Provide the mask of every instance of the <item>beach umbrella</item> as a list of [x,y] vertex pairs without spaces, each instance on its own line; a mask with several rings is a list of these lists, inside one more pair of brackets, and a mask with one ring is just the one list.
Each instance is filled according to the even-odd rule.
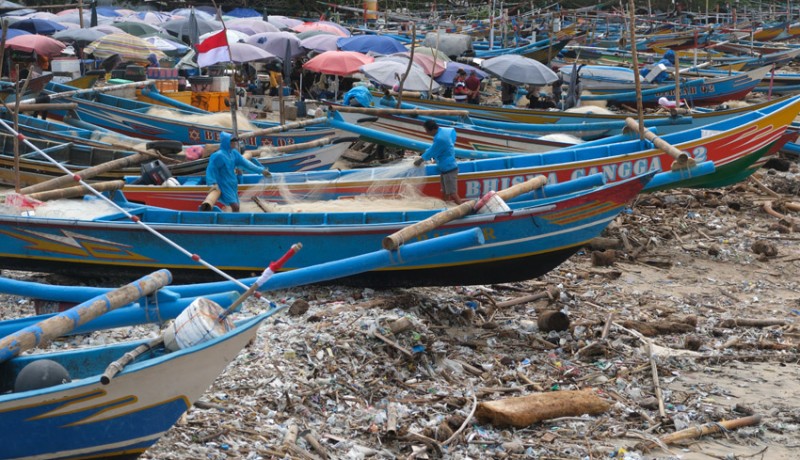
[[404,82],[403,89],[411,91],[435,91],[439,89],[440,85],[431,79],[419,65],[412,64],[409,70],[407,58],[405,62],[388,58],[379,58],[372,63],[361,66],[360,71],[371,80],[376,82],[384,86],[393,87],[399,83],[403,76],[408,70],[408,74]]
[[391,37],[382,35],[357,35],[359,36],[344,37],[337,39],[338,48],[345,51],[355,51],[365,53],[371,52],[376,54],[387,55],[405,51],[404,45],[397,40]]
[[415,47],[415,55],[419,54],[423,54],[437,57],[437,62],[441,62],[446,63],[452,61],[446,54],[441,51],[439,51],[434,48],[422,46],[417,46],[419,47]]
[[80,47],[84,47],[107,34],[94,28],[82,29],[78,28],[76,29],[69,29],[57,32],[51,37],[65,43],[73,43]]
[[446,68],[444,72],[435,78],[436,81],[446,86],[451,86],[459,69],[464,69],[467,74],[474,69],[478,78],[482,80],[488,76],[488,74],[479,68],[465,64],[451,61],[446,64]]
[[146,12],[138,12],[131,16],[126,16],[125,20],[129,21],[134,20],[138,20],[150,24],[156,25],[161,24],[170,20],[173,18],[171,14],[159,12],[148,11]]
[[327,51],[333,51],[338,50],[338,46],[337,42],[340,37],[336,35],[332,35],[325,33],[322,34],[314,35],[310,37],[302,39],[300,42],[302,47],[308,50],[315,51],[321,53]]
[[547,85],[556,81],[559,79],[558,75],[548,67],[538,61],[520,55],[512,54],[499,56],[485,60],[481,63],[481,67],[487,72],[497,77],[504,82],[516,85],[523,85],[527,84],[540,85]]
[[[331,32],[320,30],[309,30],[309,31],[298,33],[296,34],[298,38],[302,40],[313,37],[319,35],[324,35],[333,36],[337,38],[337,40],[342,37],[337,34]],[[338,50],[338,44],[337,47]]]
[[236,8],[226,13],[226,15],[231,17],[238,18],[262,18],[262,14],[250,8]]
[[118,28],[129,34],[140,37],[159,33],[163,29],[143,22],[127,21],[121,21],[119,22],[114,22],[113,25]]
[[239,31],[247,34],[248,35],[252,35],[269,32],[279,32],[280,29],[274,25],[267,22],[259,18],[245,18],[241,19],[234,19],[226,22],[226,28]]
[[14,15],[17,16],[24,16],[31,19],[43,19],[58,22],[59,20],[59,16],[53,13],[47,12],[35,12],[25,15],[26,14],[20,15]]
[[99,31],[105,34],[124,34],[125,32],[118,28],[112,25],[108,24],[100,24],[100,25],[92,27],[90,29]]
[[[416,51],[413,57],[414,63],[418,65],[425,70],[426,74],[433,76],[434,78],[442,74],[446,69],[446,63],[435,59],[431,56],[423,54],[417,54]],[[406,60],[411,58],[410,52],[406,51],[407,52],[402,52],[391,55],[390,57],[401,57],[406,59]]]
[[258,47],[245,43],[229,43],[231,54],[231,62],[238,63],[243,63],[257,61],[265,61],[278,58],[279,57]]
[[65,26],[57,22],[44,19],[40,19],[30,18],[15,22],[8,27],[10,28],[23,30],[32,34],[45,35],[51,35],[58,31],[66,29]]
[[8,39],[23,35],[31,35],[30,33],[22,30],[16,29],[7,29],[6,33],[6,37],[7,41]]
[[292,27],[292,31],[293,30],[299,33],[311,31],[320,31],[330,33],[342,37],[346,37],[350,35],[347,31],[343,30],[339,27],[334,26],[330,23],[316,22],[306,22]]
[[[59,23],[65,26],[69,23],[77,24],[80,25],[81,21],[79,12],[77,10],[63,15],[59,14]],[[92,17],[91,11],[85,10],[83,13],[83,22],[86,27],[91,27]],[[108,18],[103,16],[97,16],[97,24],[105,24],[113,22],[112,18]]]
[[3,13],[3,17],[16,16],[26,16],[37,12],[38,11],[33,9],[27,8],[20,8],[22,9],[17,9]]
[[159,35],[150,35],[152,36],[140,37],[146,42],[168,55],[181,56],[188,52],[189,47],[181,43]]
[[189,16],[188,27],[188,43],[193,46],[194,46],[200,43],[199,34],[200,36],[199,26],[196,13],[193,7]]
[[360,67],[366,64],[373,62],[374,58],[358,52],[342,51],[327,51],[316,56],[303,64],[303,68],[307,70],[324,74],[343,76],[349,75],[358,72]]
[[297,38],[295,34],[287,32],[266,32],[253,35],[245,40],[246,43],[256,46],[278,56],[284,56],[286,52],[287,43],[289,47],[289,54],[293,57],[303,54],[305,50],[301,45],[301,40]]
[[[186,18],[181,18],[173,19],[162,24],[163,29],[180,39],[188,42],[190,37],[190,21],[188,17]],[[196,12],[197,33],[200,35],[220,30],[222,29],[222,24],[216,21],[204,19]]]
[[6,48],[26,52],[34,52],[39,55],[49,57],[58,56],[67,47],[64,43],[60,41],[44,35],[28,34],[18,36],[8,40],[4,43]]
[[140,38],[126,33],[121,34],[113,34],[107,35],[93,42],[84,49],[85,54],[92,54],[99,59],[105,59],[117,53],[122,61],[131,61],[144,64],[149,63],[148,57],[153,53],[158,60],[165,58],[165,54],[154,46]]
[[303,24],[303,21],[296,19],[283,16],[270,15],[266,17],[268,22],[272,24],[281,29],[290,29],[298,25]]
[[[227,29],[226,32],[227,39],[229,43],[235,43],[246,40],[250,36],[242,32],[235,30]],[[214,31],[200,35],[199,40],[201,42],[220,31]]]
[[176,9],[170,12],[173,17],[188,18],[193,10],[197,16],[199,20],[211,21],[215,21],[216,16],[213,12],[209,13],[199,8],[200,7],[194,8],[182,8]]

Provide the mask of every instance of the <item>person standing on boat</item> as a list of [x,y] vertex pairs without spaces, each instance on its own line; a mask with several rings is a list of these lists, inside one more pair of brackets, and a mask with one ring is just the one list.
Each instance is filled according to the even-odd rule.
[[473,104],[478,105],[480,102],[480,89],[481,81],[477,74],[476,70],[472,69],[470,73],[465,82],[468,90],[469,91],[467,101],[469,104]]
[[414,166],[421,166],[425,161],[434,160],[440,173],[440,178],[442,189],[442,193],[444,201],[451,201],[461,205],[465,200],[461,199],[457,190],[457,184],[458,168],[455,156],[455,143],[457,135],[454,128],[439,127],[435,120],[429,119],[424,122],[424,128],[427,134],[433,136],[433,141],[430,147],[418,158],[414,162]]
[[647,77],[650,73],[656,72],[655,76],[645,79],[653,83],[661,83],[666,80],[669,74],[666,69],[670,68],[674,68],[676,60],[675,52],[671,49],[668,49],[665,53],[661,60],[651,67],[642,69],[640,73],[642,77]]
[[238,182],[235,169],[239,168],[254,173],[260,173],[266,177],[270,176],[268,169],[244,158],[239,151],[234,148],[232,135],[227,132],[220,132],[220,148],[209,157],[209,161],[206,171],[206,185],[220,190],[220,195],[218,202],[225,206],[229,206],[233,212],[239,212],[240,208],[238,193]]

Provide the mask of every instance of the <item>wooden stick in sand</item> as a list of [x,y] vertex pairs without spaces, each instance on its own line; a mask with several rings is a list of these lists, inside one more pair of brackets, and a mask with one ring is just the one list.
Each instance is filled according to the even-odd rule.
[[[438,227],[448,222],[464,217],[472,212],[478,200],[471,200],[454,207],[438,213],[424,220],[406,227],[384,238],[382,244],[383,248],[389,250],[396,250],[401,244]],[[497,192],[498,196],[505,201],[510,200],[520,195],[542,187],[547,184],[547,178],[542,175],[533,178],[527,181]]]

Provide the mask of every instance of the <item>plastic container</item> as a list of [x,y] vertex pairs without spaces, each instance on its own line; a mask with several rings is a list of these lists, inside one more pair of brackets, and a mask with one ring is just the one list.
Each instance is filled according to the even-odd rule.
[[223,335],[235,327],[228,317],[221,321],[219,319],[225,310],[216,303],[208,299],[200,297],[193,301],[164,331],[164,343],[166,348],[171,351],[176,351],[194,346]]
[[145,67],[137,65],[128,65],[125,70],[125,79],[137,82],[146,80],[146,72]]
[[216,92],[229,91],[230,83],[230,77],[226,76],[214,76],[212,82],[210,91]]
[[489,191],[475,204],[474,208],[476,213],[481,214],[493,213],[508,212],[512,211],[501,197],[497,195],[495,191]]

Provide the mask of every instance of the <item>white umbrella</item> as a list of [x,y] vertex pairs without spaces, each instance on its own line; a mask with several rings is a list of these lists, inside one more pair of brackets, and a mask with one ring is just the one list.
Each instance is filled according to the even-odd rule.
[[277,59],[278,57],[262,49],[252,45],[244,43],[229,43],[231,54],[231,61],[237,63],[249,62],[262,60]]
[[485,60],[481,63],[481,67],[487,72],[495,76],[504,82],[516,85],[523,85],[527,84],[538,85],[547,85],[556,81],[559,79],[558,75],[548,67],[538,61],[519,55],[510,54],[512,55],[503,55]]
[[[380,58],[372,63],[361,66],[360,71],[371,80],[388,87],[393,87],[399,83],[408,68],[408,59],[398,60],[387,58]],[[439,89],[440,85],[431,79],[420,66],[413,63],[404,82],[402,89],[412,91],[435,91]]]

